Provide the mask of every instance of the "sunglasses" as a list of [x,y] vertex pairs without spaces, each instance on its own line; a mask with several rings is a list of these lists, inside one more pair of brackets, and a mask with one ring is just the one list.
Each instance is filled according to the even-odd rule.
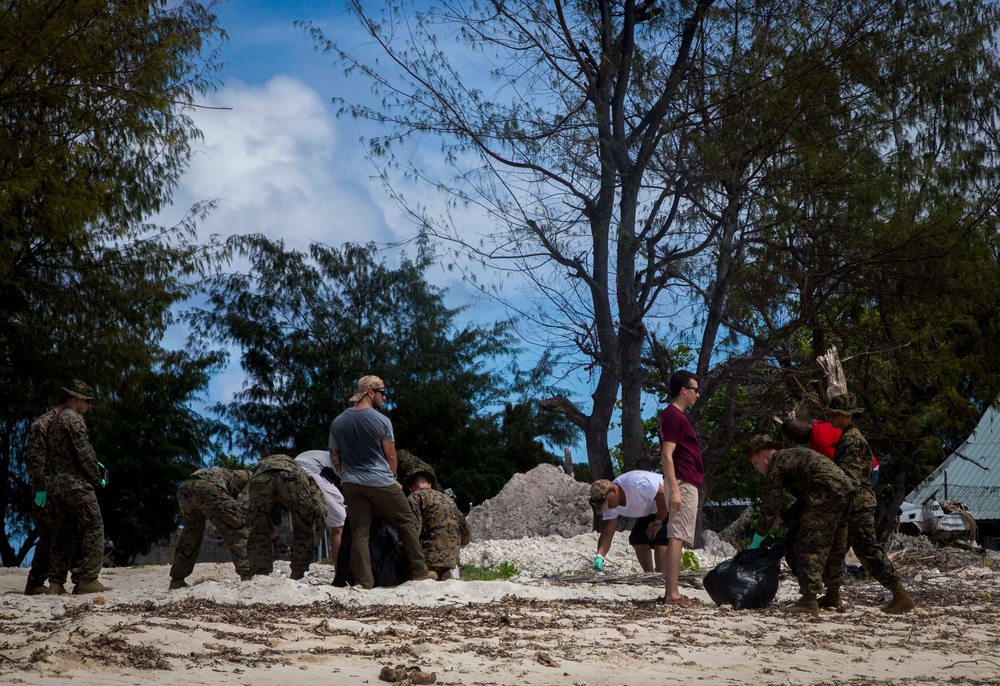
[[384,388],[380,388],[378,389],[373,389],[372,388],[373,392],[378,393],[384,396],[386,395],[386,389]]
[[589,502],[592,507],[596,507],[604,503],[606,499],[606,496],[602,498],[589,498]]

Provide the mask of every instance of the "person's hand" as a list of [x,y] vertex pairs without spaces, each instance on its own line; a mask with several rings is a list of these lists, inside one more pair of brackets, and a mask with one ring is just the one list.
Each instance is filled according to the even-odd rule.
[[647,526],[646,533],[647,538],[652,539],[654,538],[663,526],[662,520],[654,520]]
[[765,537],[758,534],[755,534],[753,539],[748,548],[752,550],[758,548],[763,541]]
[[100,484],[100,485],[102,488],[106,487],[106,479],[102,478]]
[[675,491],[671,491],[668,501],[668,506],[671,511],[679,511],[682,505],[682,500],[680,491],[679,489]]
[[603,571],[604,561],[604,557],[600,554],[596,554],[592,563],[592,568],[597,571]]
[[36,506],[43,508],[45,507],[47,500],[47,491],[39,491],[35,493],[34,502]]

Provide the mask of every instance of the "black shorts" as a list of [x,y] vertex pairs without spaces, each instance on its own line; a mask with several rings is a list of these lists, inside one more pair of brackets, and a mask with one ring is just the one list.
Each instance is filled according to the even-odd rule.
[[646,530],[651,523],[655,520],[656,516],[654,513],[637,519],[636,520],[629,537],[629,544],[633,546],[638,545],[667,546],[669,541],[667,534],[667,529],[665,520],[656,535],[652,540],[647,537]]

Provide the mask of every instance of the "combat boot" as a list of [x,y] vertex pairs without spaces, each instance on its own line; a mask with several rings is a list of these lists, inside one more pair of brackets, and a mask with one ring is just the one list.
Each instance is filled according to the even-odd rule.
[[839,587],[831,587],[827,589],[827,593],[818,599],[818,607],[825,609],[832,609],[839,610],[843,608],[843,602],[841,598]]
[[93,580],[83,580],[74,587],[73,594],[78,595],[110,591],[111,588],[104,586],[99,580],[95,579]]
[[882,611],[888,614],[902,614],[911,611],[916,607],[916,603],[904,588],[901,583],[898,581],[891,585],[889,589],[892,593],[892,598],[888,605],[883,607]]
[[48,594],[48,589],[44,582],[34,582],[29,579],[26,584],[24,591],[24,595],[31,596]]
[[168,590],[178,590],[189,586],[186,581],[182,578],[171,578]]
[[304,578],[306,572],[299,570],[291,570],[289,578],[292,580],[300,580]]
[[58,582],[50,582],[48,586],[47,594],[55,595],[59,595],[66,594],[65,584]]
[[815,594],[804,594],[796,603],[789,606],[783,607],[782,610],[788,613],[797,614],[808,614],[818,618],[819,614],[819,606]]

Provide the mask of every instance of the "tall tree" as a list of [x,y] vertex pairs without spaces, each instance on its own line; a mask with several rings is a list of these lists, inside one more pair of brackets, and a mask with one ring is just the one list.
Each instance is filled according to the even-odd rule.
[[[433,264],[432,255],[421,247],[415,259],[404,259],[396,269],[382,262],[374,245],[346,245],[339,249],[313,243],[307,255],[258,235],[232,239],[249,261],[248,272],[219,275],[208,280],[209,307],[188,314],[195,334],[237,346],[247,381],[231,402],[217,404],[216,409],[233,429],[234,442],[251,458],[279,451],[295,452],[327,447],[329,422],[344,409],[358,377],[377,373],[390,387],[385,406],[393,422],[397,444],[432,462],[444,482],[454,486],[464,502],[490,497],[524,464],[503,454],[504,428],[513,423],[500,414],[510,388],[501,368],[490,369],[491,361],[499,365],[512,351],[509,321],[501,321],[492,326],[456,325],[462,308],[447,308],[443,291],[427,283],[424,272]],[[538,436],[559,435],[559,426],[517,416],[517,426],[527,432],[522,440],[537,447],[523,456],[531,465],[552,460],[537,441]],[[532,416],[531,405],[522,403],[517,411]]]
[[[31,500],[18,459],[28,422],[53,402],[60,386],[73,377],[84,378],[113,403],[125,377],[144,374],[170,384],[182,368],[193,374],[215,364],[213,354],[199,352],[181,361],[161,350],[160,341],[171,320],[170,308],[191,292],[185,277],[201,272],[222,253],[213,240],[198,244],[194,224],[207,208],[197,207],[175,227],[148,225],[148,217],[166,205],[189,156],[189,141],[198,135],[186,110],[213,82],[215,63],[211,45],[223,35],[210,8],[193,1],[112,3],[100,1],[9,0],[0,3],[0,310],[0,507],[5,513],[5,532],[0,544],[0,557],[6,566],[22,559],[27,549],[14,550],[10,535],[23,531]],[[183,406],[194,393],[187,380],[165,394]],[[119,456],[108,455],[106,464],[113,468]]]
[[[676,210],[688,189],[688,170],[675,163],[685,159],[690,120],[684,87],[701,46],[711,0],[683,3],[645,1],[524,2],[441,3],[423,12],[419,3],[391,2],[376,19],[361,2],[348,3],[379,52],[369,58],[326,39],[320,28],[309,26],[315,41],[375,88],[378,104],[344,103],[345,112],[383,124],[387,130],[370,139],[371,151],[460,200],[486,210],[495,222],[477,238],[466,227],[411,206],[429,233],[452,240],[476,258],[524,273],[543,308],[533,312],[532,322],[586,358],[584,366],[596,376],[589,413],[563,397],[551,403],[584,431],[591,473],[597,478],[612,474],[607,435],[620,389],[625,463],[635,462],[642,451],[641,385],[644,320],[672,275],[676,261],[706,248],[704,237],[689,237]],[[396,157],[397,144],[409,136],[440,135],[446,159],[458,169],[455,182],[431,176],[427,168],[415,167],[405,153]],[[673,232],[678,242],[664,248],[665,238]]]

